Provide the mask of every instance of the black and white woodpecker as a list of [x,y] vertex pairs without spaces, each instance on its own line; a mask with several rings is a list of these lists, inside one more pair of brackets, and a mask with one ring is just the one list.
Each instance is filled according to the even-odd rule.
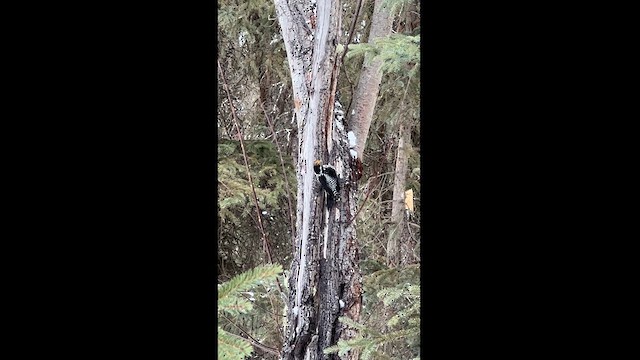
[[336,202],[340,200],[340,190],[339,177],[336,172],[335,168],[329,165],[321,165],[321,160],[314,160],[314,171],[327,195],[327,207],[330,211]]

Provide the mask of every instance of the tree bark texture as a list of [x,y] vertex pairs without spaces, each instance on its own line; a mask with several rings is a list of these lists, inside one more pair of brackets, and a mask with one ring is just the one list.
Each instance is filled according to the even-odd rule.
[[[401,224],[402,229],[400,240],[400,267],[405,267],[411,264],[414,264],[418,258],[416,255],[416,244],[413,240],[408,230],[408,221],[410,212],[407,208],[407,204],[411,204],[411,209],[413,209],[413,192],[407,192],[406,185],[410,169],[408,165],[409,150],[412,146],[411,135],[411,126],[406,125],[401,133],[404,133],[402,138],[404,142],[403,146],[404,158],[404,168],[403,173],[405,174],[403,182],[403,202],[401,207],[401,211],[403,215]],[[409,193],[411,198],[407,198]]]
[[[353,116],[349,114],[350,119],[349,123],[353,125],[353,129],[356,136],[356,150],[359,157],[364,153],[365,146],[373,116],[382,77],[381,67],[382,63],[380,60],[370,61],[371,55],[365,55],[364,66],[359,79],[353,98]],[[373,43],[376,39],[388,36],[391,32],[393,22],[393,18],[389,13],[388,9],[383,9],[382,4],[385,0],[375,0],[368,43]]]
[[[291,74],[295,114],[298,126],[299,150],[297,160],[297,178],[298,182],[297,205],[296,238],[292,250],[294,255],[289,278],[289,295],[286,336],[282,354],[283,359],[339,359],[337,355],[324,355],[321,350],[337,343],[337,339],[356,335],[352,329],[343,329],[337,318],[344,315],[358,321],[361,304],[361,278],[357,267],[358,251],[353,223],[349,221],[355,213],[355,186],[352,187],[349,149],[344,125],[334,120],[334,98],[338,72],[336,48],[338,43],[341,17],[340,2],[335,1],[283,0],[274,0]],[[330,214],[325,208],[324,195],[313,171],[313,161],[318,158],[325,164],[332,164],[341,176],[341,198]],[[352,359],[355,354],[349,354],[347,358]]]
[[[406,246],[402,246],[404,241],[404,227],[405,201],[405,191],[408,167],[408,154],[406,147],[411,145],[406,143],[407,137],[410,136],[409,126],[405,125],[401,125],[399,131],[399,136],[396,160],[394,178],[393,198],[391,220],[394,230],[390,231],[387,246],[387,265],[392,266],[398,266],[400,262],[400,258],[406,259],[406,254],[402,254],[401,250],[407,250]],[[406,261],[401,262],[406,264]]]

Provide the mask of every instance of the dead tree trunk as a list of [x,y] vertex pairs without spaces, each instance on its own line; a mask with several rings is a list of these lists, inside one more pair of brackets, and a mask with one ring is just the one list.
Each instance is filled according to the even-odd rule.
[[[354,329],[344,329],[337,320],[339,316],[347,316],[358,321],[361,305],[361,281],[358,266],[358,249],[355,237],[354,223],[350,221],[355,213],[355,189],[353,185],[350,157],[344,124],[335,121],[333,112],[336,83],[338,74],[336,47],[338,43],[341,17],[340,1],[320,1],[302,0],[274,0],[288,59],[292,82],[295,113],[298,126],[299,155],[297,161],[297,177],[298,181],[296,235],[292,250],[294,255],[290,273],[287,329],[282,359],[338,359],[338,355],[326,355],[322,353],[323,349],[336,344],[338,339],[354,336]],[[315,159],[334,166],[341,177],[341,199],[329,215],[325,207],[324,196],[313,171],[313,163]],[[352,359],[358,355],[351,353],[347,358]]]

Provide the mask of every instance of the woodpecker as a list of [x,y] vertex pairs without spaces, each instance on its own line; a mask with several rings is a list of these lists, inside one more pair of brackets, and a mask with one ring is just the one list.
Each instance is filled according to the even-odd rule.
[[329,165],[321,165],[321,160],[314,160],[314,171],[317,177],[323,188],[327,194],[327,208],[331,210],[335,202],[340,201],[340,196],[339,192],[340,190],[339,177],[333,167]]

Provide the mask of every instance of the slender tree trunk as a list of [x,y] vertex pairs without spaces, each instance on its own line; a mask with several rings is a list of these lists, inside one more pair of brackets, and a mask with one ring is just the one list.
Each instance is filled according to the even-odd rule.
[[[361,157],[364,151],[376,103],[382,77],[381,67],[382,63],[380,60],[369,61],[370,55],[366,55],[363,69],[360,76],[357,87],[353,96],[353,110],[349,123],[353,124],[353,128],[356,138],[356,148],[357,154]],[[368,43],[372,43],[377,39],[388,36],[391,32],[393,19],[388,10],[381,7],[384,0],[375,0]]]
[[[398,133],[398,144],[395,168],[391,222],[392,224],[392,229],[389,233],[387,248],[387,264],[390,266],[405,266],[413,262],[414,258],[412,244],[407,236],[405,216],[406,212],[406,187],[408,167],[408,150],[411,146],[411,124],[404,124],[400,126]],[[415,27],[419,25],[419,20],[415,3],[410,3],[405,8],[401,18],[405,21],[398,21],[398,27],[394,30],[399,33],[412,33]],[[404,107],[404,96],[402,102]]]
[[407,249],[405,244],[406,240],[404,234],[405,192],[408,167],[408,157],[407,146],[411,145],[406,143],[408,139],[410,143],[410,126],[401,125],[399,131],[399,136],[398,145],[395,168],[392,209],[391,221],[393,230],[390,231],[387,246],[387,264],[390,266],[398,266],[400,263],[407,264],[407,254],[404,253]]
[[[297,161],[297,176],[298,180],[296,238],[292,251],[294,255],[289,278],[289,296],[286,335],[282,359],[338,359],[338,355],[324,355],[322,350],[337,343],[338,339],[355,336],[354,330],[344,328],[337,320],[339,316],[347,316],[358,321],[361,305],[361,278],[357,267],[358,251],[352,220],[355,210],[355,187],[352,180],[349,152],[344,124],[334,121],[333,110],[336,84],[338,73],[336,50],[338,42],[341,17],[340,1],[317,1],[317,7],[308,0],[274,0],[284,42],[291,74],[295,114],[298,126],[299,151]],[[313,171],[314,159],[333,165],[343,180],[341,190],[341,199],[330,214],[325,208],[324,197]],[[356,359],[357,353],[350,353],[345,359]]]
[[[412,237],[407,231],[408,225],[407,220],[408,222],[410,212],[407,208],[407,204],[410,204],[412,210],[413,208],[413,192],[404,191],[404,201],[402,207],[402,211],[403,215],[402,219],[402,235],[400,243],[400,266],[403,267],[414,263],[417,259],[415,250],[417,245],[413,242]],[[405,162],[406,169],[405,172],[405,177],[403,182],[406,190],[407,171],[409,173],[408,160],[408,149],[412,148],[411,135],[411,128],[407,127],[404,134]],[[407,198],[408,192],[411,199]]]

